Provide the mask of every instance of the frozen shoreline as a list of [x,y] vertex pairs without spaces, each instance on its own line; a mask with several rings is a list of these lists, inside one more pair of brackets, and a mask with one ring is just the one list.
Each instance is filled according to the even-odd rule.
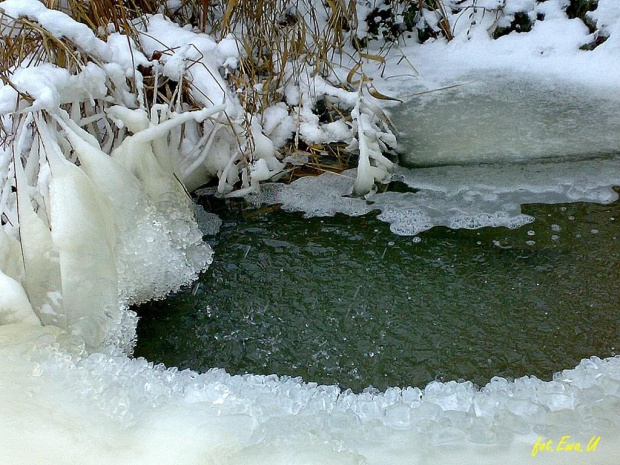
[[81,354],[79,344],[53,330],[3,326],[0,330],[2,373],[12,373],[0,380],[0,403],[3,407],[3,420],[0,424],[3,438],[2,462],[9,464],[33,463],[84,464],[112,463],[125,464],[201,464],[326,463],[341,464],[462,463],[467,464],[524,463],[532,454],[535,442],[552,440],[556,449],[564,435],[585,445],[593,437],[602,437],[595,451],[579,453],[572,451],[540,452],[535,460],[546,463],[604,464],[619,454],[617,415],[620,390],[620,357],[585,360],[574,370],[566,370],[549,382],[526,377],[510,382],[497,377],[478,392],[471,383],[431,383],[425,388],[388,389],[385,393],[348,394],[334,387],[305,384],[295,379],[259,376],[231,376],[220,370],[212,370],[202,375],[154,367],[142,359],[132,360],[123,355]]

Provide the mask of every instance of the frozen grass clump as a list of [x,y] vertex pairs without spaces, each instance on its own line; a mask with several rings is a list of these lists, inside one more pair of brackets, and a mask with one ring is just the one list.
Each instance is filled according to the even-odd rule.
[[136,314],[127,311],[128,304],[161,297],[194,279],[211,262],[211,252],[196,224],[192,202],[178,175],[181,128],[193,124],[195,134],[213,129],[200,124],[226,110],[221,103],[195,111],[157,102],[155,96],[147,112],[147,87],[134,70],[149,63],[128,36],[124,43],[115,32],[102,41],[91,29],[60,12],[47,9],[38,2],[7,1],[0,5],[4,12],[2,32],[7,39],[6,57],[15,63],[3,71],[5,114],[2,119],[4,133],[0,181],[2,226],[3,275],[22,286],[37,317],[36,324],[53,325],[82,337],[90,351],[113,345],[130,351],[135,337]]

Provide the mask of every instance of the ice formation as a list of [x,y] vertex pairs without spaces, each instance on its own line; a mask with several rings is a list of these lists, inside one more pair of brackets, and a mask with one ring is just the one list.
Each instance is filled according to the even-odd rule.
[[[430,383],[426,388],[393,388],[381,393],[371,389],[359,395],[340,391],[337,387],[306,384],[300,380],[270,376],[231,376],[217,369],[201,374],[155,366],[142,359],[130,359],[119,353],[86,354],[79,340],[50,327],[7,325],[0,327],[0,370],[11,375],[0,378],[0,402],[3,412],[0,428],[4,446],[0,453],[4,463],[121,464],[196,464],[200,463],[245,464],[399,464],[422,463],[485,464],[521,464],[530,457],[537,439],[552,440],[557,444],[564,435],[583,445],[584,453],[540,452],[536,460],[546,464],[575,463],[604,464],[620,453],[617,435],[620,426],[619,405],[620,358],[587,359],[574,369],[556,374],[553,381],[543,382],[531,376],[511,381],[497,377],[479,391],[469,382]],[[586,444],[594,437],[601,437],[595,451],[585,452]]]
[[315,178],[303,178],[287,186],[279,184],[266,185],[261,194],[250,198],[255,203],[281,204],[284,210],[304,212],[306,216],[330,216],[336,213],[358,216],[378,211],[378,219],[390,223],[391,232],[401,235],[416,235],[435,226],[444,226],[455,229],[474,229],[484,227],[520,227],[535,219],[521,212],[521,205],[529,203],[553,203],[584,202],[609,203],[619,199],[612,186],[620,185],[620,156],[595,159],[564,161],[552,160],[522,163],[509,163],[421,168],[414,170],[396,168],[390,180],[405,183],[412,192],[386,192],[369,194],[364,198],[352,197],[356,178],[354,169],[340,174],[326,173]]
[[[171,116],[165,121],[154,124],[147,118],[143,126],[136,125],[111,156],[102,151],[97,140],[84,130],[61,108],[47,118],[44,112],[31,112],[20,121],[13,144],[2,152],[3,192],[2,212],[5,218],[0,247],[4,252],[3,272],[23,286],[33,310],[42,324],[56,326],[83,337],[91,351],[109,344],[131,349],[136,316],[126,309],[126,305],[162,296],[191,281],[211,260],[211,252],[196,224],[192,202],[174,174],[173,166],[156,158],[153,141],[189,119],[201,120],[223,108],[215,108]],[[125,122],[135,115],[126,109]],[[72,156],[79,164],[69,161]]]

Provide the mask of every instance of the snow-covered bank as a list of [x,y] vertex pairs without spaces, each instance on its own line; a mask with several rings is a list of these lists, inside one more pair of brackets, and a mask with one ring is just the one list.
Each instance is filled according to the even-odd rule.
[[[398,50],[393,52],[383,71],[386,81],[378,83],[379,88],[403,99],[416,91],[427,91],[468,82],[467,75],[476,70],[475,79],[490,82],[498,75],[537,79],[548,85],[557,82],[575,86],[583,86],[601,96],[618,96],[618,76],[620,65],[617,58],[620,51],[620,5],[614,0],[598,0],[596,9],[585,15],[597,29],[593,34],[579,18],[570,19],[566,13],[567,0],[551,0],[540,2],[533,0],[497,0],[475,1],[468,0],[464,2],[448,2],[453,8],[450,18],[455,38],[449,42],[442,38],[429,40],[422,45],[416,43],[415,37],[404,36]],[[492,32],[504,18],[514,16],[515,11],[525,13],[532,21],[531,30],[527,32],[515,32],[493,39]],[[581,49],[603,33],[607,37],[605,41],[592,50]],[[372,65],[366,71],[371,72]],[[407,61],[401,58],[406,55]]]

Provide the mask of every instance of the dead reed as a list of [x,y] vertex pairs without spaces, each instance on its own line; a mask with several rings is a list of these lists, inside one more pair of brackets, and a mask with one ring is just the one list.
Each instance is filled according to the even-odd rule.
[[[349,0],[327,0],[323,3],[312,0],[258,0],[250,2],[239,0],[181,0],[172,10],[164,0],[44,0],[47,7],[64,11],[77,21],[86,25],[103,41],[112,32],[120,32],[139,45],[139,35],[147,15],[162,13],[181,25],[188,24],[209,34],[219,40],[232,33],[238,40],[241,56],[238,68],[227,70],[224,76],[245,111],[244,136],[251,142],[251,119],[260,117],[269,106],[284,102],[293,114],[301,114],[301,103],[287,101],[284,90],[291,83],[309,82],[318,75],[334,86],[352,92],[357,92],[359,80],[365,81],[362,65],[367,60],[382,61],[382,56],[366,53],[356,35],[359,22],[368,18],[357,18],[356,2]],[[68,39],[55,37],[35,22],[22,18],[1,29],[3,38],[0,53],[0,80],[11,86],[11,76],[16,67],[50,63],[66,69],[73,74],[78,73],[89,61],[97,62],[97,58],[82,50]],[[307,143],[297,134],[282,150],[292,153],[303,152],[310,158],[307,168],[294,167],[290,172],[293,177],[329,170],[341,170],[352,166],[351,154],[346,151],[343,142],[325,144]],[[157,102],[189,107],[196,107],[188,82],[173,82],[161,76],[155,76],[151,68],[135,68],[144,85],[144,106],[148,108]],[[311,109],[324,122],[342,120],[352,124],[351,105],[329,100],[326,106]],[[443,8],[438,0],[398,0],[399,9]],[[337,80],[333,67],[343,65],[352,69],[347,80]],[[365,84],[366,94],[378,98],[387,98]],[[127,85],[136,92],[136,84],[129,76]],[[22,98],[29,102],[30,97],[22,93]],[[449,37],[449,26],[443,31]],[[85,112],[84,117],[92,116]]]

